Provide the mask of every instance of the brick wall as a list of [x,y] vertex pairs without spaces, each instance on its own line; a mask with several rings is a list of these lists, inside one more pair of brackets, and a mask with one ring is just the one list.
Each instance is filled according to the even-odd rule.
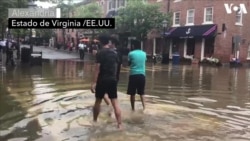
[[[247,23],[250,23],[250,16],[245,14],[245,16],[243,13],[243,24],[242,26],[238,25],[235,25],[236,19],[236,15],[234,12],[231,14],[227,14],[224,5],[224,3],[234,3],[235,5],[239,5],[240,3],[244,3],[249,14],[250,12],[250,1],[248,0],[183,0],[180,2],[173,2],[173,0],[172,0],[170,6],[170,10],[171,12],[175,12],[180,11],[181,13],[181,17],[180,23],[181,21],[181,26],[185,26],[186,22],[186,18],[187,10],[190,9],[195,9],[195,13],[194,24],[196,25],[200,25],[203,23],[204,11],[204,7],[213,7],[213,22],[218,25],[218,33],[221,33],[216,36],[215,40],[214,57],[220,58],[219,59],[223,62],[228,62],[232,51],[232,36],[237,35],[243,36],[242,37],[242,39],[245,39],[245,43],[240,44],[240,58],[242,61],[246,60],[247,56],[248,45],[250,42],[250,25]],[[222,33],[222,26],[224,22],[227,28],[226,33]],[[197,50],[195,56],[199,56],[201,55],[197,55],[198,51]],[[196,48],[200,48],[197,43]]]

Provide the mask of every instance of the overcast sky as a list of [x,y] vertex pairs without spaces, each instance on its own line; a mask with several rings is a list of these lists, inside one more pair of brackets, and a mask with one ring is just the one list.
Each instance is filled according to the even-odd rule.
[[[58,5],[50,2],[45,2],[37,1],[34,3],[36,3],[38,7],[47,8],[52,7]],[[85,0],[73,0],[73,3],[78,3],[83,1]],[[64,0],[64,3],[67,4],[68,2],[68,0]]]

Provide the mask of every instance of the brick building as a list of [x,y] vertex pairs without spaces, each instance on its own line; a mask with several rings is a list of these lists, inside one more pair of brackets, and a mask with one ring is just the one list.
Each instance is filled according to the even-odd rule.
[[[172,58],[172,53],[177,52],[184,58],[196,58],[200,60],[204,59],[204,57],[210,57],[212,56],[219,59],[224,63],[230,62],[230,58],[239,58],[243,62],[247,61],[250,57],[250,25],[247,23],[250,23],[250,16],[248,15],[250,12],[250,1],[246,0],[171,0],[170,5],[170,10],[173,14],[173,20],[172,25],[166,35],[169,40],[170,44],[170,53],[169,57]],[[230,12],[232,9],[232,13],[227,14],[227,10]],[[244,12],[248,12],[247,14]]]
[[[90,37],[92,34],[91,30],[76,29],[72,29],[66,28],[68,29],[58,29],[56,30],[57,40],[56,38],[57,43],[62,44],[67,44],[69,42],[73,42],[74,47],[77,47],[78,42],[79,44],[79,39],[83,37]],[[71,11],[69,11],[68,16],[69,18],[74,17],[75,13],[76,12],[78,8],[80,8],[85,5],[96,2],[100,5],[101,5],[101,0],[83,0],[82,2],[75,4],[74,5],[74,9]]]

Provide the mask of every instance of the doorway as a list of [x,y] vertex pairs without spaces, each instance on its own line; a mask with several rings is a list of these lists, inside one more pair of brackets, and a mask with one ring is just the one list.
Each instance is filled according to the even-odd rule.
[[194,55],[195,51],[195,39],[193,38],[191,39],[187,39],[187,50],[186,55],[190,55],[188,56]]

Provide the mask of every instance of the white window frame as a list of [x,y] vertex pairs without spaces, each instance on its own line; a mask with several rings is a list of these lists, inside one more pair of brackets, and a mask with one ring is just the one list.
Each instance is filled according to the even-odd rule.
[[[243,12],[236,12],[236,21],[235,25],[237,25],[242,26],[243,24]],[[238,15],[240,19],[239,20],[238,22],[237,19],[238,21],[237,17],[238,19]]]
[[[189,9],[188,11],[187,9],[186,21],[186,25],[194,25],[195,13],[195,9]],[[193,17],[190,17],[190,13],[188,12],[193,11]],[[192,23],[189,23],[189,18],[192,18]]]
[[127,6],[126,5],[126,1],[128,0],[124,0],[124,5],[120,5],[120,2],[123,0],[118,0],[118,5],[117,3],[118,7],[119,8]]
[[107,12],[111,11],[112,9],[113,11],[112,6],[112,0],[108,0],[107,5]]
[[[180,26],[180,21],[181,12],[179,11],[172,13],[174,14],[173,17],[173,26]],[[179,23],[177,24],[176,24],[175,20],[176,22],[176,14],[179,13]]]
[[172,2],[176,3],[177,2],[181,2],[183,0],[175,0]]
[[[214,9],[213,7],[205,7],[204,10],[204,15],[203,24],[213,24],[213,19],[214,11],[213,13]],[[207,13],[207,9],[210,8],[212,9],[212,21],[206,21],[206,17],[208,16]]]
[[247,56],[247,60],[250,60],[250,42],[248,45]]

